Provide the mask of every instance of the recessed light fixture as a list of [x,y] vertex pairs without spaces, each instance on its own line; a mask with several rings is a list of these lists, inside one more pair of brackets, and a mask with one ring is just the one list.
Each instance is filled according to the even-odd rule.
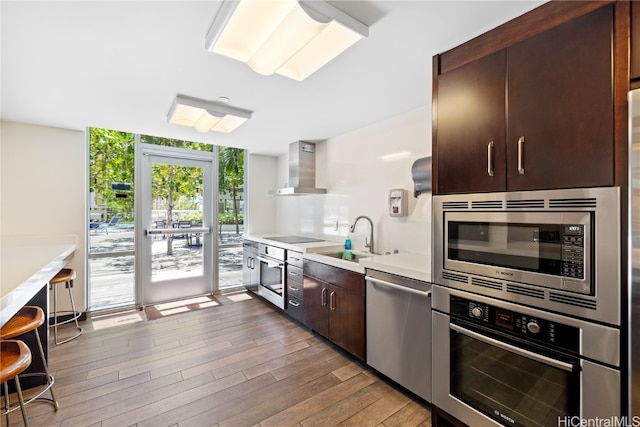
[[237,1],[224,0],[205,38],[205,45],[208,50],[246,63],[259,74],[268,75],[276,73],[295,80],[302,81],[362,38],[368,36],[368,27],[325,1],[267,0],[245,0]]
[[177,95],[173,102],[168,114],[167,119],[169,123],[174,124],[193,127],[200,132],[216,131],[218,132],[229,133],[233,131],[251,117],[252,113],[251,111],[241,109],[218,103],[206,101],[181,95]]

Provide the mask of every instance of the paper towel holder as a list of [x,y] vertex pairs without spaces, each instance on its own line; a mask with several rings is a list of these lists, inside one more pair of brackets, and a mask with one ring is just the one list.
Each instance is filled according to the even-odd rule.
[[411,170],[412,177],[414,184],[414,197],[417,198],[422,192],[431,192],[432,188],[432,156],[417,159],[413,164]]

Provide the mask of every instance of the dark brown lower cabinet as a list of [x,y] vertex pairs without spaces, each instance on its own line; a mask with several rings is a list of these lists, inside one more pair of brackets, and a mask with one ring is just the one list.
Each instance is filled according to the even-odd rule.
[[309,260],[304,260],[304,281],[303,285],[304,305],[304,322],[307,326],[355,356],[364,361],[365,357],[365,288],[364,275]]

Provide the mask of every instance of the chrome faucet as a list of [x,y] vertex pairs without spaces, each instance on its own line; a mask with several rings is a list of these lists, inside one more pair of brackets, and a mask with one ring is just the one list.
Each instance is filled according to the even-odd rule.
[[350,232],[354,232],[356,225],[360,219],[364,219],[368,221],[370,225],[370,235],[369,242],[367,242],[366,236],[365,239],[365,248],[368,248],[370,253],[374,254],[374,239],[373,234],[374,228],[372,220],[369,217],[365,216],[358,216],[350,227]]

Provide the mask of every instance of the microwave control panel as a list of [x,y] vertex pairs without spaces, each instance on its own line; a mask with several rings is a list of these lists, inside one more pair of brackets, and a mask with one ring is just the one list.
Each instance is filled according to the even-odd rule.
[[584,279],[584,242],[585,238],[584,233],[584,224],[574,224],[572,225],[563,225],[562,242],[562,276],[577,279]]
[[579,352],[579,328],[513,311],[455,296],[450,296],[450,305],[451,315],[483,326],[489,329],[524,340],[537,342],[549,346],[557,347],[577,353]]

